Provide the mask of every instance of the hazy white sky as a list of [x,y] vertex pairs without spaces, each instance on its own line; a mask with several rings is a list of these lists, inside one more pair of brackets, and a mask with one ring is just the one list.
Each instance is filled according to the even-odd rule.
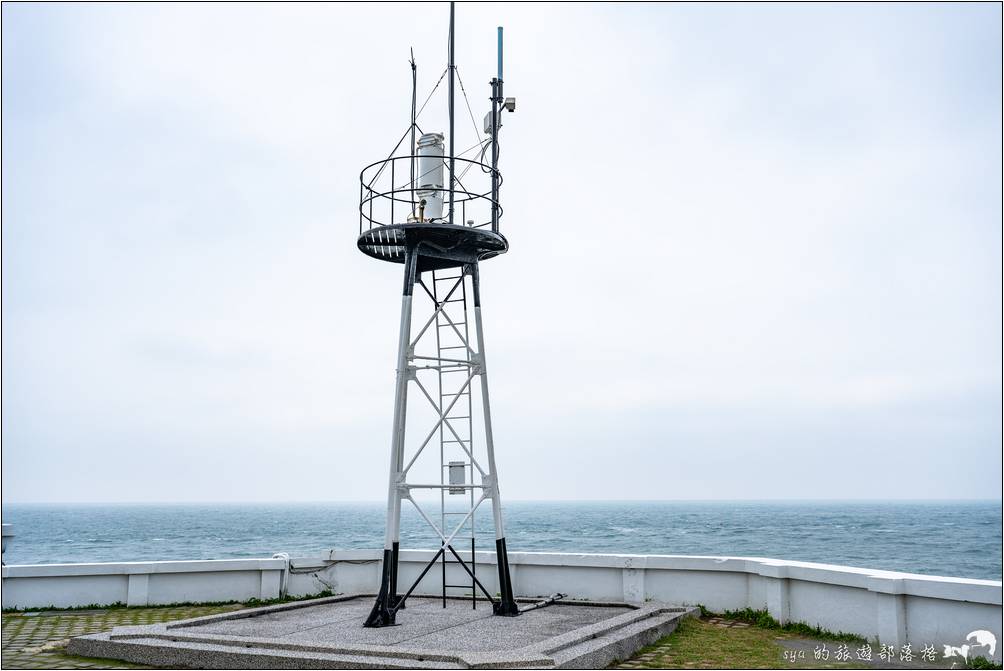
[[[512,251],[481,270],[502,496],[548,499],[999,497],[1001,490],[1001,5],[458,5],[458,60],[477,118],[483,115],[494,64],[495,25],[506,27],[506,87],[519,103],[504,129],[505,232]],[[401,268],[372,261],[355,250],[359,169],[384,155],[408,123],[408,47],[414,45],[423,92],[433,84],[445,60],[447,5],[3,5],[3,501],[377,500],[385,496]]]

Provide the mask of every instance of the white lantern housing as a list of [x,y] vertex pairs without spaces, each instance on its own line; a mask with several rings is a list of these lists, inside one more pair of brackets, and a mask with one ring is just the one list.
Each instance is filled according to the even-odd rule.
[[444,151],[444,135],[440,133],[427,133],[422,135],[417,144],[418,164],[418,170],[416,180],[416,195],[421,199],[425,199],[424,217],[426,221],[439,219],[443,217]]

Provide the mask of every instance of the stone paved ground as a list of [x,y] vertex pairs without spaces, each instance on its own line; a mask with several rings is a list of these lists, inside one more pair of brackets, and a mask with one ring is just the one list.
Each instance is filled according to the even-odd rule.
[[[218,606],[193,606],[138,608],[118,608],[95,610],[6,613],[2,614],[2,669],[17,669],[71,668],[76,669],[149,668],[120,661],[82,658],[64,654],[69,637],[109,630],[115,626],[145,624],[183,619],[239,609],[241,604]],[[690,649],[703,650],[709,645],[702,631],[708,626],[728,638],[736,638],[729,630],[737,633],[747,629],[752,633],[761,631],[746,623],[710,618],[702,621],[697,629],[682,627],[680,633],[666,638],[618,667],[627,669],[675,667],[680,668],[714,668],[720,665],[714,656],[699,660],[690,660]],[[738,666],[753,666],[754,657],[742,654],[748,645],[737,640],[734,651],[744,663]],[[762,645],[772,660],[781,653]]]
[[[631,659],[616,666],[621,669],[682,668],[865,668],[949,668],[945,661],[932,665],[920,663],[916,658],[906,663],[883,664],[877,659],[869,663],[835,661],[836,651],[841,644],[834,641],[817,641],[754,626],[747,623],[713,617],[685,620],[676,632],[641,651]],[[245,607],[239,603],[226,605],[135,608],[117,608],[96,610],[7,613],[2,614],[2,655],[0,669],[87,668],[148,668],[113,660],[87,659],[66,655],[64,651],[69,637],[109,630],[115,626],[146,624],[176,620],[230,611]],[[829,651],[827,659],[816,659],[814,653],[825,645]],[[797,658],[792,652],[804,651],[804,656]],[[859,645],[847,643],[852,651]]]
[[218,613],[242,608],[240,604],[217,606],[193,606],[138,608],[119,608],[77,611],[46,611],[2,614],[2,650],[0,656],[0,667],[5,669],[84,668],[146,668],[119,661],[87,659],[66,655],[64,651],[69,638],[84,634],[106,631],[116,626],[149,624]]

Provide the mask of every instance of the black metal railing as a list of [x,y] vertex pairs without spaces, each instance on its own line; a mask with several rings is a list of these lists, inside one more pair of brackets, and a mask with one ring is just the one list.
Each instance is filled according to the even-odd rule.
[[[414,166],[418,164],[419,155],[403,155],[377,161],[365,167],[360,173],[359,234],[376,227],[404,223],[431,222],[478,228],[488,228],[497,233],[502,211],[498,198],[492,198],[492,176],[496,177],[499,185],[502,180],[501,175],[488,164],[458,156],[453,158],[456,174],[452,190],[453,208],[450,212],[450,186],[438,188],[418,187],[420,176],[414,176]],[[422,198],[419,194],[440,193],[443,200],[443,216],[435,219],[423,218]],[[449,179],[449,156],[443,156],[444,174]]]

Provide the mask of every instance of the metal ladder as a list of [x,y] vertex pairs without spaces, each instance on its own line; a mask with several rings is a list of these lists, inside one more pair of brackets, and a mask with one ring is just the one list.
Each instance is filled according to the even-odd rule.
[[[473,403],[470,386],[458,394],[467,368],[439,369],[439,408],[446,409],[459,397],[447,418],[463,442],[442,424],[439,428],[441,472],[440,505],[441,529],[451,528],[475,506],[474,467],[467,453],[473,454]],[[436,316],[436,342],[439,358],[470,360],[471,352],[468,321],[465,269],[453,269],[433,271],[433,299],[442,309]],[[469,584],[447,584],[447,564],[459,563],[446,559],[450,553],[442,552],[442,606],[447,606],[448,589],[470,590],[472,609],[477,607],[476,586],[473,575]],[[461,531],[454,538],[454,546],[458,540],[470,542],[471,559],[469,566],[472,573],[476,573],[475,552],[475,517],[472,513]],[[464,495],[469,496],[469,508],[465,511],[449,511],[446,504],[447,496]],[[455,484],[461,472],[464,486],[448,487],[444,485]],[[459,279],[461,286],[449,294]],[[451,518],[455,520],[452,525],[446,524]]]

